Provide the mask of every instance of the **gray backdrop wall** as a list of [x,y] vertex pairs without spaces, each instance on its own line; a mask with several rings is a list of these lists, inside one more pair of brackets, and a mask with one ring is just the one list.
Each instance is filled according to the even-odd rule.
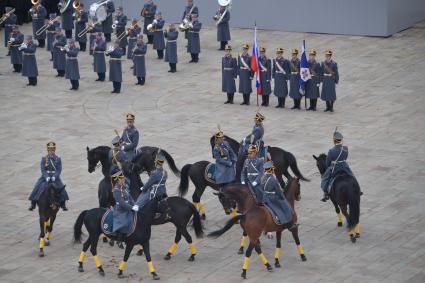
[[[417,22],[425,19],[425,0],[295,0],[233,0],[231,12],[231,27],[252,28],[255,21],[259,29],[264,29],[288,31],[355,35],[388,36],[413,25]],[[186,0],[156,0],[155,2],[158,6],[158,10],[162,11],[164,19],[168,22],[180,22]],[[200,11],[200,21],[205,25],[214,25],[213,17],[218,7],[217,0],[194,0]],[[140,12],[145,0],[114,0],[116,6],[123,6],[127,15],[136,18],[140,18]],[[97,1],[89,0],[82,0],[86,5]]]

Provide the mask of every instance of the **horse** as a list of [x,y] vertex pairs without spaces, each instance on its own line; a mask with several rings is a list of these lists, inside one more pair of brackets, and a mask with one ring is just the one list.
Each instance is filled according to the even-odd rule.
[[[360,186],[354,177],[346,174],[336,176],[329,193],[330,199],[334,205],[337,216],[337,226],[342,228],[343,222],[342,214],[346,219],[347,223],[347,230],[353,244],[357,241],[355,240],[360,237],[360,227],[359,223],[360,211]],[[321,175],[323,176],[327,168],[326,163],[326,159],[327,155],[322,153],[318,157],[313,154],[313,158],[316,160],[316,164]],[[349,212],[347,209],[348,205]]]
[[[236,201],[238,209],[242,214],[235,217],[228,221],[226,225],[221,229],[210,233],[208,236],[217,238],[225,233],[235,224],[239,221],[242,228],[249,237],[249,245],[246,251],[241,276],[246,280],[246,275],[252,250],[255,249],[269,272],[273,269],[262,252],[260,242],[260,237],[263,232],[276,232],[275,265],[276,269],[280,267],[279,259],[281,250],[281,235],[283,230],[287,228],[285,225],[278,225],[274,222],[273,217],[269,210],[264,206],[256,204],[251,193],[246,186],[230,184],[224,187],[219,193],[227,199]],[[297,216],[294,204],[295,200],[299,201],[301,197],[299,178],[291,178],[284,190],[284,194],[293,211],[292,221],[295,225],[291,232],[297,246],[297,249],[302,261],[307,261],[306,257],[298,236]]]
[[53,226],[55,219],[60,206],[60,190],[56,188],[53,183],[49,182],[46,186],[40,197],[38,201],[39,215],[39,223],[40,227],[39,242],[39,257],[44,257],[44,247],[50,245],[50,239],[52,234]]
[[[125,239],[125,243],[126,245],[124,257],[119,265],[118,277],[123,278],[123,272],[134,245],[138,244],[143,245],[145,255],[149,270],[155,281],[161,279],[155,271],[150,254],[149,242],[151,235],[151,228],[159,203],[160,199],[154,198],[137,212],[137,220],[134,232]],[[99,256],[97,254],[97,243],[102,232],[101,227],[101,220],[106,210],[105,208],[92,208],[92,209],[82,211],[78,217],[74,225],[74,235],[73,237],[74,243],[81,243],[82,229],[83,223],[89,234],[88,239],[84,242],[82,251],[80,253],[78,269],[79,272],[84,272],[83,265],[87,250],[90,248],[92,254],[98,271],[101,276],[105,275]],[[115,239],[113,235],[108,235],[111,239]]]

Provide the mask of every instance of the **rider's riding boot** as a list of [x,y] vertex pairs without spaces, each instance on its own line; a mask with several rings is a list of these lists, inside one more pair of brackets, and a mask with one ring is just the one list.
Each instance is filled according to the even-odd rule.
[[61,207],[63,211],[68,211],[68,208],[66,206],[65,201],[60,203],[60,207]]
[[291,222],[290,222],[286,224],[285,224],[288,230],[292,232],[298,225]]
[[35,201],[31,201],[31,204],[29,208],[28,209],[29,211],[33,211],[36,207],[36,202]]
[[326,192],[324,192],[323,198],[320,200],[323,202],[327,202],[325,201],[329,200],[329,194]]

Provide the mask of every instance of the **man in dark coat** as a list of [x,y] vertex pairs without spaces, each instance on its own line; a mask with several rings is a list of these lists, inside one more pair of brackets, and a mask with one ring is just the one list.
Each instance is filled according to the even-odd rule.
[[41,33],[37,35],[37,31],[44,26],[45,22],[45,19],[47,15],[47,12],[43,5],[39,4],[35,6],[30,9],[30,13],[32,18],[33,38],[35,38],[38,42],[38,47],[43,48],[45,47],[46,32],[44,31]]
[[[117,39],[121,34],[126,33],[127,16],[123,13],[123,7],[118,7],[114,23],[116,26],[116,33]],[[119,45],[120,47],[123,51],[123,56],[124,54],[125,56],[127,44],[128,46],[127,36],[123,36],[121,40]]]
[[112,17],[115,10],[114,2],[112,0],[108,0],[106,4],[105,4],[107,15],[106,19],[102,22],[102,30],[105,36],[105,41],[107,42],[111,42],[111,35],[113,31],[112,26],[113,22]]
[[98,79],[95,80],[97,81],[105,81],[106,65],[105,55],[106,47],[106,43],[102,38],[102,34],[97,32],[96,37],[96,38],[93,43],[93,47],[94,70],[98,75]]
[[79,13],[77,13],[77,18],[75,22],[75,40],[79,43],[79,47],[80,51],[85,52],[86,50],[87,38],[87,34],[82,35],[81,37],[77,35],[84,29],[85,29],[87,22],[88,24],[89,17],[88,12],[84,10],[84,4],[80,3]]
[[170,68],[169,72],[173,73],[176,72],[176,65],[178,61],[177,52],[177,40],[179,33],[176,29],[174,24],[170,24],[169,27],[168,32],[167,30],[164,34],[165,38],[167,38],[166,48],[165,55],[165,62],[169,63]]
[[[74,27],[73,16],[74,11],[73,7],[72,2],[69,2],[71,4],[67,5],[69,6],[63,7],[64,4],[61,0],[58,4],[60,9],[66,9],[62,12],[61,17],[62,21],[61,23],[61,27],[64,31],[65,29],[65,34],[67,39],[71,39],[72,37],[72,31]],[[65,2],[65,6],[68,3],[68,2]]]
[[19,30],[18,26],[14,25],[12,28],[12,31],[8,40],[10,43],[11,61],[12,66],[13,64],[14,71],[12,72],[17,72],[17,73],[21,72],[22,68],[22,52],[19,47],[20,47],[24,40],[24,36]]
[[334,109],[333,106],[336,99],[336,85],[339,81],[339,77],[338,66],[336,62],[332,60],[333,51],[329,50],[325,50],[325,61],[321,63],[322,73],[323,73],[322,82],[322,86],[321,99],[326,102],[326,107],[325,112],[329,111],[333,113]]
[[144,26],[143,33],[147,35],[148,40],[147,44],[153,44],[153,33],[147,30],[147,26],[153,22],[156,13],[157,7],[153,2],[153,0],[146,0],[146,3],[145,3],[140,16],[144,17]]
[[110,56],[109,63],[109,81],[112,81],[113,85],[113,91],[110,92],[112,93],[120,93],[121,89],[122,77],[122,66],[121,61],[122,61],[121,57],[123,56],[123,51],[120,47],[120,41],[116,40],[113,47],[112,47],[106,52],[106,56]]
[[310,106],[307,110],[307,111],[311,110],[316,112],[317,100],[320,95],[319,87],[321,82],[322,72],[320,64],[316,60],[316,54],[317,54],[315,49],[311,49],[309,52],[309,58],[308,63],[309,71],[311,75],[311,79],[306,82],[305,89],[305,94],[306,98],[310,99]]
[[138,35],[141,34],[141,28],[138,23],[138,20],[133,18],[131,26],[127,32],[126,35],[128,38],[128,46],[127,59],[133,59],[133,51],[135,47]]
[[290,85],[289,96],[293,99],[294,103],[293,107],[290,109],[301,109],[301,95],[299,87],[300,73],[300,61],[298,57],[299,51],[296,47],[292,51],[291,55],[292,57],[290,61],[290,66],[291,70],[290,77]]
[[[10,14],[8,18],[2,23],[2,27],[4,27],[4,46],[7,47],[7,43],[10,37],[10,33],[12,32],[12,27],[17,24],[17,16],[13,13],[11,13],[9,12],[13,9],[10,7],[6,7],[5,10],[6,13],[10,13]],[[7,54],[8,55],[10,55],[10,49]]]
[[[186,21],[191,22],[191,14],[197,14],[199,17],[199,11],[198,7],[194,5],[193,0],[187,0],[187,6],[185,6],[185,11],[184,9],[183,15],[181,20],[182,22],[186,20]],[[185,39],[188,39],[188,30],[185,30]]]
[[164,55],[165,44],[164,39],[164,33],[163,29],[165,22],[162,18],[162,16],[161,12],[157,12],[155,16],[155,18],[152,23],[153,25],[153,49],[157,50],[158,59],[163,59]]
[[227,95],[227,101],[223,104],[233,104],[234,94],[236,91],[236,87],[235,80],[237,76],[237,59],[232,57],[231,52],[232,49],[230,45],[226,45],[225,49],[226,54],[222,59],[222,92],[225,92]]
[[53,61],[53,54],[54,50],[53,43],[55,39],[56,31],[56,29],[60,27],[60,22],[57,20],[55,20],[56,16],[56,14],[55,13],[51,13],[50,15],[49,13],[49,25],[46,31],[47,35],[47,51],[50,51],[51,53],[51,61]]
[[285,108],[285,100],[288,93],[288,88],[287,81],[290,75],[290,64],[288,60],[283,57],[284,48],[277,48],[276,53],[276,57],[273,61],[273,68],[274,88],[274,94],[278,99],[278,103],[276,108]]
[[55,40],[53,43],[53,68],[57,70],[57,74],[56,77],[64,77],[65,75],[66,63],[66,53],[64,49],[67,40],[60,27],[59,26],[56,30]]
[[248,52],[249,48],[249,44],[244,44],[242,52],[238,59],[238,65],[239,87],[239,93],[242,93],[243,97],[243,101],[240,105],[250,105],[250,95],[252,92],[252,86],[253,72],[251,69],[251,57]]
[[145,83],[146,72],[145,59],[145,55],[147,51],[147,46],[143,41],[143,34],[139,34],[137,38],[137,41],[135,46],[133,50],[132,49],[134,67],[133,65],[133,75],[137,77],[137,81],[136,85],[144,85]]
[[29,35],[26,38],[26,42],[19,47],[19,48],[23,53],[22,76],[24,76],[28,77],[29,82],[26,86],[36,86],[37,84],[38,69],[35,55],[36,49],[37,47],[33,41],[33,37]]
[[136,153],[137,148],[139,141],[139,133],[134,124],[135,119],[135,115],[129,112],[126,116],[127,126],[125,127],[121,136],[121,140],[123,144],[121,148],[121,149],[126,155],[126,159],[128,160],[132,160]]
[[260,79],[262,92],[261,94],[262,98],[262,102],[261,106],[265,106],[265,107],[269,106],[269,99],[271,92],[271,72],[272,74],[271,65],[271,61],[266,56],[266,48],[262,47],[260,47],[260,57],[258,61],[260,72]]
[[214,178],[216,184],[222,187],[229,183],[233,182],[236,176],[235,165],[237,161],[237,156],[229,144],[224,139],[224,134],[220,129],[215,135],[215,145],[212,153],[215,160],[215,164],[216,166]]
[[224,50],[226,46],[231,39],[230,32],[229,24],[230,18],[230,13],[228,9],[226,12],[226,7],[222,6],[220,6],[220,7],[215,16],[214,15],[214,20],[218,22],[221,17],[221,21],[217,24],[217,41],[220,42],[220,46],[219,50]]
[[196,14],[192,14],[192,21],[189,25],[188,36],[188,41],[187,52],[191,54],[191,59],[190,63],[196,63],[199,61],[200,45],[200,38],[199,34],[203,24],[198,21],[198,15]]
[[263,167],[264,163],[264,159],[258,156],[258,150],[259,150],[258,146],[254,144],[250,144],[248,148],[248,154],[243,167],[241,174],[241,184],[245,185],[246,184],[249,188],[255,199],[257,203],[263,203],[263,192],[261,186],[261,180],[264,172]]
[[78,61],[77,57],[79,52],[79,48],[75,46],[75,40],[71,38],[68,42],[68,46],[66,46],[65,51],[67,56],[66,61],[65,77],[70,80],[71,84],[71,86],[70,90],[78,90],[79,86],[79,80],[80,78]]

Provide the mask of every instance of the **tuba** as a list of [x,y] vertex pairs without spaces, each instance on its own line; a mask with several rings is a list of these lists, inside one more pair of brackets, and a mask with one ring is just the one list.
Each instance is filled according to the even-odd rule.
[[31,2],[33,6],[29,11],[31,15],[32,18],[33,16],[33,15],[37,13],[38,7],[41,3],[40,4],[41,0],[31,0]]
[[72,6],[75,12],[76,17],[79,18],[81,13],[80,6],[80,1],[78,0],[74,0]]
[[189,29],[190,25],[190,21],[186,18],[184,18],[182,22],[178,27],[181,32],[183,32]]
[[225,7],[225,9],[223,13],[221,14],[217,14],[214,18],[215,21],[216,19],[216,25],[220,24],[224,17],[231,8],[232,2],[232,0],[218,0],[218,4],[223,7]]
[[73,1],[71,0],[63,0],[58,4],[61,6],[60,13],[63,14],[70,6]]
[[101,22],[105,21],[108,15],[105,5],[111,0],[106,0],[101,2],[93,3],[90,7],[89,12],[91,17],[95,17]]

